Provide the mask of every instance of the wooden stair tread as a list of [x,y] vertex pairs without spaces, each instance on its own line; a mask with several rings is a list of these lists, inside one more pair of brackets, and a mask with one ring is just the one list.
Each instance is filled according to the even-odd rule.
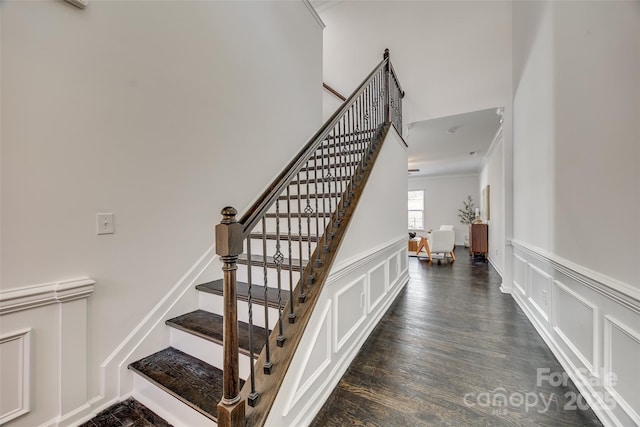
[[[171,347],[165,349],[137,361],[129,365],[130,369],[142,376],[210,419],[217,421],[217,405],[222,396],[223,388],[223,374],[221,370],[185,353]],[[244,381],[240,380],[242,386]]]
[[[222,296],[223,294],[223,279],[217,280],[197,285],[196,290]],[[264,305],[264,286],[254,284],[252,287],[252,302],[260,305]],[[247,283],[238,281],[236,284],[237,299],[241,301],[248,301],[248,289],[249,285]],[[278,289],[276,288],[267,287],[267,303],[269,307],[278,308]],[[289,299],[289,291],[282,289],[281,293],[283,307]]]
[[[170,319],[165,322],[168,326],[172,327],[221,345],[223,344],[223,317],[214,313],[209,312],[202,310],[195,310],[195,311]],[[238,324],[238,339],[239,351],[244,354],[250,355],[249,324],[239,321]],[[254,325],[253,330],[253,354],[257,358],[265,342],[265,329]]]
[[[287,270],[300,271],[300,260],[293,258],[290,261],[288,257],[285,257],[281,267],[282,270]],[[251,263],[253,266],[257,266],[262,267],[264,262],[264,257],[261,255],[252,255]],[[237,263],[241,265],[248,265],[247,253],[241,254],[238,258]],[[266,264],[268,268],[277,268],[272,256],[266,256]],[[303,260],[302,263],[302,268],[304,268],[307,262]]]

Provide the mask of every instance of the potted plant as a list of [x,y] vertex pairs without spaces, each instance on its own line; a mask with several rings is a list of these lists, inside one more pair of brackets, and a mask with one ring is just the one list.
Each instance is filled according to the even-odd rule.
[[[461,223],[469,226],[473,223],[476,218],[475,207],[472,197],[468,195],[467,201],[463,201],[463,208],[458,209],[458,215]],[[465,247],[469,247],[469,237],[467,234],[465,237]]]

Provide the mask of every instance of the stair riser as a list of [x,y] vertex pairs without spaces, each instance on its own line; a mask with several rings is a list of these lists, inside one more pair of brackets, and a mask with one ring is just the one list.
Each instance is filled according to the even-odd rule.
[[[171,327],[170,336],[170,345],[175,348],[184,352],[220,369],[223,369],[223,348],[222,344],[206,340],[192,334]],[[250,374],[250,357],[240,352],[239,357],[239,377],[246,380]]]
[[133,373],[133,397],[154,412],[167,421],[175,427],[217,427],[217,423],[206,417],[163,390],[137,373]]
[[[252,266],[251,269],[252,284],[259,285],[264,285],[264,268],[260,266]],[[267,287],[278,288],[278,274],[276,269],[272,268],[267,268]],[[239,281],[248,283],[248,265],[238,265],[237,276],[237,280]],[[280,273],[281,285],[282,289],[289,290],[289,285],[290,281],[289,276],[289,270],[282,269]],[[294,287],[298,283],[300,275],[298,271],[292,271],[292,279],[293,277],[292,286]]]
[[[221,315],[223,315],[223,296],[203,292],[199,292],[199,308],[208,311]],[[265,327],[264,316],[264,308],[262,305],[254,303],[253,306],[253,322],[255,326]],[[245,301],[238,301],[238,320],[248,323],[248,303]],[[273,329],[277,323],[278,317],[278,312],[277,308],[269,307],[269,329]]]

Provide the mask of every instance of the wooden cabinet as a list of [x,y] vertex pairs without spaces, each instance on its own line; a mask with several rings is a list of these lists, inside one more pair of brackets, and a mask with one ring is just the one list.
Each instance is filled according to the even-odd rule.
[[482,255],[485,259],[488,255],[488,224],[471,224],[470,229],[470,255]]

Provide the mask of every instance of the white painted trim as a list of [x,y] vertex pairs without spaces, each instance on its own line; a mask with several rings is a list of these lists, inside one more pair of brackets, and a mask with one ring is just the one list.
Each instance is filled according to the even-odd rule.
[[0,315],[27,310],[34,308],[52,304],[61,303],[89,297],[94,291],[95,280],[87,278],[80,278],[76,279],[42,284],[22,288],[10,289],[0,292]]
[[357,331],[361,324],[365,321],[367,316],[366,303],[361,307],[361,316],[341,338],[339,335],[338,327],[339,323],[339,318],[340,296],[342,295],[352,288],[359,284],[362,284],[363,292],[367,293],[367,276],[363,274],[351,282],[335,294],[334,299],[335,308],[334,313],[334,321],[333,325],[335,330],[333,334],[334,338],[334,352],[339,352],[344,345],[344,344],[348,342],[353,334]]
[[562,273],[583,284],[609,298],[640,314],[640,291],[625,283],[592,270],[572,262],[542,249],[517,240],[512,240],[513,246],[521,250],[531,256],[541,261],[550,263],[553,267]]
[[315,393],[307,399],[307,404],[299,412],[299,416],[290,424],[295,426],[310,425],[315,417],[329,397],[350,365],[357,355],[359,350],[384,315],[408,282],[409,278],[406,270],[399,279],[403,284],[392,289],[386,302],[375,315],[371,318],[371,322],[365,327],[357,339],[353,340],[351,345],[341,358],[337,361],[332,371],[326,376],[326,380],[318,386]]
[[81,9],[85,9],[88,4],[88,0],[64,0],[71,4]]
[[[305,369],[301,369],[296,372],[294,391],[290,396],[282,415],[287,416],[290,411],[298,402],[315,382],[325,371],[331,363],[333,353],[332,348],[332,318],[331,314],[332,302],[330,299],[324,309],[322,315],[322,321],[318,323],[317,329],[313,331],[312,342],[316,343],[322,330],[325,325],[327,326],[326,349],[325,360],[307,380],[304,384],[301,384],[302,379]],[[312,355],[313,347],[310,347],[304,350],[303,362],[302,365],[306,368]]]
[[616,401],[636,424],[640,427],[640,416],[618,392],[610,383],[611,373],[615,373],[612,370],[611,361],[613,350],[611,339],[611,335],[612,327],[614,327],[626,335],[640,345],[640,335],[623,323],[610,315],[604,315],[604,321],[605,325],[604,332],[605,339],[604,354],[604,373],[603,377],[605,378],[604,388],[613,396]]
[[[390,266],[388,260],[384,260],[379,263],[368,270],[367,274],[366,293],[367,293],[366,297],[367,301],[366,306],[366,313],[370,314],[386,296],[388,292],[389,288],[389,275],[388,271]],[[384,292],[379,296],[377,300],[371,302],[371,279],[372,273],[382,267],[383,272],[384,288]],[[397,262],[397,254],[395,257]]]
[[483,170],[488,163],[490,156],[491,158],[492,152],[493,152],[503,136],[503,126],[501,125],[494,136],[494,137],[486,153],[481,162],[480,170]]
[[402,237],[399,237],[376,247],[363,254],[365,255],[360,254],[343,261],[339,264],[332,268],[332,272],[326,282],[326,286],[328,286],[370,262],[376,259],[379,253],[391,248],[401,242],[406,242],[407,238],[404,234]]
[[322,30],[323,30],[326,26],[317,12],[310,2],[309,0],[302,0],[303,3],[307,8],[312,16],[318,24]]
[[193,309],[197,308],[198,303],[197,292],[194,287],[196,283],[217,257],[215,253],[215,246],[211,245],[192,267],[178,281],[111,354],[101,365],[100,380],[100,396],[90,401],[92,414],[96,414],[111,405],[114,401],[118,401],[131,394],[133,387],[133,375],[127,368],[128,364],[136,360],[136,354],[150,354],[169,345],[170,340],[168,330],[159,341],[155,335],[166,328],[164,321],[171,316],[171,310],[179,304],[182,298],[190,292],[194,292],[194,302]]
[[5,343],[11,341],[18,340],[20,345],[19,350],[19,364],[16,368],[18,371],[19,390],[18,391],[19,407],[8,413],[4,414],[0,414],[0,426],[14,419],[30,412],[30,399],[31,391],[30,387],[31,347],[31,328],[8,334],[0,338],[0,346]]
[[606,426],[621,426],[611,409],[607,407],[591,385],[588,379],[583,377],[583,375],[544,327],[533,314],[522,297],[518,293],[513,294],[514,299],[530,321],[540,336],[558,360],[576,386],[578,390],[586,400],[588,404],[591,408],[599,408],[596,413],[601,422]]
[[502,279],[503,277],[503,273],[502,269],[498,268],[495,262],[492,257],[487,257],[487,259],[490,264],[493,268],[499,275]]
[[[554,295],[552,299],[553,303],[553,329],[564,342],[578,358],[587,368],[594,377],[600,376],[598,371],[599,364],[599,323],[598,325],[599,312],[598,307],[568,287],[558,280],[554,280]],[[559,326],[557,321],[558,299],[558,293],[561,291],[570,296],[592,311],[592,360],[589,360],[574,344],[569,337],[567,337]]]

